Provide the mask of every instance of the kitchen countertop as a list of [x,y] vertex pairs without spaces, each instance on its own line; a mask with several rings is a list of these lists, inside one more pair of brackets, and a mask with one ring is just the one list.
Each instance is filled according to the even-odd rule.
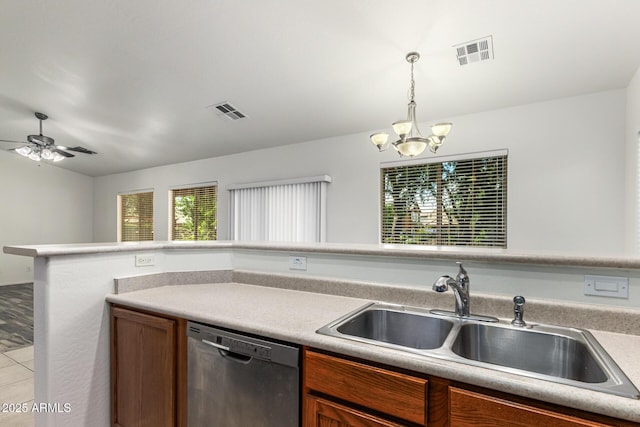
[[[409,353],[354,341],[317,334],[316,329],[370,302],[363,299],[236,283],[217,283],[194,285],[166,286],[121,294],[109,294],[106,301],[135,308],[181,317],[186,319],[295,343],[454,380],[544,401],[632,421],[640,422],[640,400],[637,400],[473,366]],[[640,389],[640,366],[637,362],[637,356],[640,352],[640,336],[590,330],[591,332],[633,383]]]
[[49,257],[71,255],[83,255],[158,250],[203,250],[222,249],[314,253],[390,257],[399,257],[413,259],[424,259],[461,260],[483,262],[553,266],[571,266],[578,267],[639,269],[640,265],[640,256],[606,256],[571,254],[547,252],[517,252],[505,249],[435,247],[419,245],[322,243],[303,243],[252,241],[150,241],[148,242],[116,242],[69,244],[57,244],[10,246],[3,246],[3,253],[31,257]]

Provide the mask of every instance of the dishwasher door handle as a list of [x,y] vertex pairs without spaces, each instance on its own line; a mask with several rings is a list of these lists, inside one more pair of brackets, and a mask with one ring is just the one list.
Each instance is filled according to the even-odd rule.
[[230,348],[226,346],[219,344],[213,342],[205,339],[202,339],[201,342],[207,345],[211,346],[220,350],[223,350],[229,352],[230,350]]
[[229,360],[233,361],[237,363],[245,364],[249,364],[254,357],[244,355],[231,351],[229,347],[219,344],[213,342],[205,339],[200,340],[202,343],[217,349],[222,357]]

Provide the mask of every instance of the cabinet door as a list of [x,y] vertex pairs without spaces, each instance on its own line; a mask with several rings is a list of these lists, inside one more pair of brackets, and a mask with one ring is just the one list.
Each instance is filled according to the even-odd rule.
[[176,425],[176,321],[115,307],[111,310],[111,360],[112,382],[112,425],[120,427],[168,427]]
[[404,425],[388,421],[366,413],[320,398],[310,395],[305,395],[304,418],[304,427],[401,427]]
[[449,393],[450,403],[450,427],[576,427],[603,427],[608,425],[526,405],[453,387],[450,387]]

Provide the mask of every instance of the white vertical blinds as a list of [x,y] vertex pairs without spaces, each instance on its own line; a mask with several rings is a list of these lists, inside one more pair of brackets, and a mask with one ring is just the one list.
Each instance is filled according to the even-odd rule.
[[230,222],[231,240],[251,240],[305,242],[320,242],[325,240],[325,213],[326,185],[330,178],[325,176],[293,181],[283,181],[230,187]]

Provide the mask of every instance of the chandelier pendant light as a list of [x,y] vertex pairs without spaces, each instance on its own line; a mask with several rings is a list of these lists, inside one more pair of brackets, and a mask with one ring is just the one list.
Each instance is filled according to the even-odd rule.
[[[407,118],[406,120],[397,121],[392,124],[393,130],[398,136],[398,140],[394,141],[392,144],[401,157],[413,157],[422,153],[428,145],[431,152],[434,154],[443,143],[452,126],[452,123],[438,123],[431,126],[432,135],[425,137],[422,135],[417,125],[415,112],[416,108],[415,97],[414,63],[418,61],[420,57],[419,53],[415,52],[411,52],[406,55],[406,59],[411,65],[411,77]],[[389,134],[382,132],[373,134],[370,138],[373,144],[381,151],[387,150],[389,143]]]

